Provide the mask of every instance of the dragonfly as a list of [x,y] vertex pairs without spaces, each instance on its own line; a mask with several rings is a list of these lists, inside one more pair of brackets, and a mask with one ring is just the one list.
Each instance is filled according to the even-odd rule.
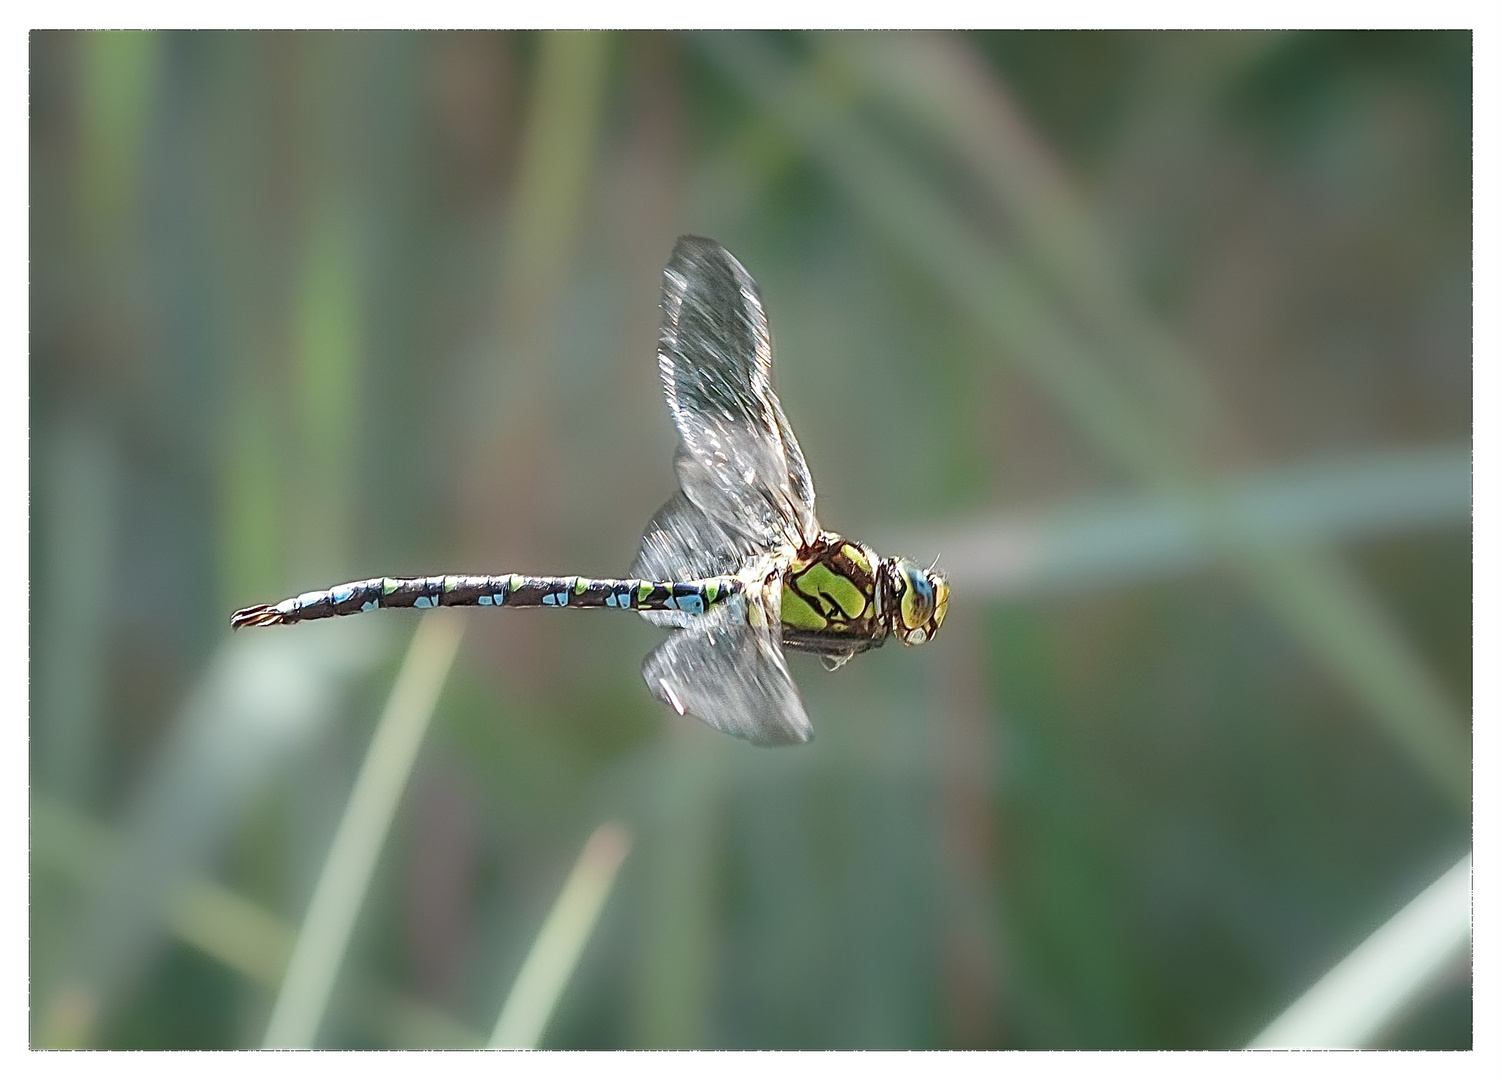
[[679,437],[674,463],[679,489],[647,523],[629,578],[459,574],[355,581],[234,612],[233,629],[288,624],[379,609],[472,606],[503,608],[613,608],[632,611],[671,632],[643,662],[642,674],[652,694],[680,715],[692,715],[719,730],[761,745],[805,743],[813,730],[784,653],[812,653],[831,671],[893,637],[909,647],[933,640],[946,616],[950,589],[943,571],[905,558],[880,556],[868,546],[822,528],[816,517],[813,478],[772,384],[773,353],[768,320],[756,282],[726,249],[708,238],[680,236],[663,274],[658,362],[664,397]]

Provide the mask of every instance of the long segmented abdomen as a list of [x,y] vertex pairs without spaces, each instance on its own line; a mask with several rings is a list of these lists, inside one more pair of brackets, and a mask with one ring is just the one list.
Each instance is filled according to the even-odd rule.
[[235,612],[231,619],[232,628],[286,624],[313,619],[356,614],[380,608],[425,608],[457,606],[613,608],[656,611],[675,610],[696,616],[744,589],[740,579],[726,576],[683,582],[567,577],[537,577],[513,574],[500,576],[447,575],[415,578],[372,578],[299,595],[275,605],[258,605]]

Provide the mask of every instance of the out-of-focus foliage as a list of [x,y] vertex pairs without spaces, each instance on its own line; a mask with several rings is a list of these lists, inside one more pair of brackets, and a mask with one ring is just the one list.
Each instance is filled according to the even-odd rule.
[[[31,39],[31,1019],[33,1045],[219,1047],[261,1044],[286,963],[414,621],[401,613],[229,636],[233,608],[382,572],[624,572],[648,515],[672,491],[672,438],[653,363],[660,270],[678,233],[715,236],[758,278],[773,322],[780,394],[815,475],[825,526],[950,566],[955,593],[943,636],[920,651],[890,646],[831,675],[793,659],[817,739],[796,751],[761,751],[663,713],[638,678],[657,631],[629,616],[474,612],[376,867],[316,1041],[319,1046],[483,1045],[586,836],[612,818],[630,830],[631,850],[544,1035],[545,1047],[1215,1047],[1240,1045],[1469,847],[1470,35],[1462,34],[530,35],[526,34],[34,34]],[[1385,1034],[1387,1046],[1470,1046],[1468,970]]]

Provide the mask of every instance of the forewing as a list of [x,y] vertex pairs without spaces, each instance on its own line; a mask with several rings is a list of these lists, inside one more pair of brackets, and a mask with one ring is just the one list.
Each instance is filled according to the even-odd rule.
[[680,713],[692,715],[722,731],[760,745],[807,743],[813,733],[797,689],[774,637],[765,627],[757,628],[747,623],[745,597],[738,598],[692,620],[688,628],[676,631],[644,660],[643,675],[653,694]]
[[675,461],[680,485],[690,500],[734,537],[768,548],[786,544],[799,548],[818,536],[813,485],[802,454],[771,385],[772,352],[768,323],[755,282],[734,257],[712,240],[687,236],[679,238],[664,274],[659,362],[665,397],[681,440]]
[[[640,549],[631,570],[631,577],[657,581],[687,581],[722,575],[733,575],[739,572],[754,552],[746,544],[731,537],[680,491],[657,511],[644,532]],[[641,611],[643,618],[658,625],[684,627],[695,617],[676,611]]]

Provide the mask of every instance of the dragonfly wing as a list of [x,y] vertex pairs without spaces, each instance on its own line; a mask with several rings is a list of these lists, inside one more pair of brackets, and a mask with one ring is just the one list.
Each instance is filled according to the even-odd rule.
[[[731,537],[680,491],[656,512],[644,532],[640,549],[630,572],[632,577],[656,581],[686,581],[738,573],[758,551]],[[694,618],[680,611],[641,611],[643,618],[658,625],[684,627]]]
[[666,401],[681,438],[675,464],[680,484],[690,500],[732,536],[766,549],[786,544],[798,548],[816,539],[815,494],[806,463],[773,389],[771,335],[756,283],[733,256],[712,240],[687,236],[679,238],[664,273],[661,327],[658,358]]
[[[735,259],[716,243],[696,237],[681,237],[664,272],[659,364],[666,400],[680,437],[675,466],[682,491],[657,512],[644,534],[632,576],[660,580],[682,580],[737,573],[778,548],[806,546],[818,537],[814,490],[804,458],[771,385],[772,344],[757,285]],[[652,693],[681,714],[691,714],[723,731],[762,745],[803,743],[813,734],[797,688],[788,672],[781,646],[780,589],[752,590],[695,617],[679,612],[642,613],[652,622],[677,628],[644,662],[643,675]]]
[[812,738],[812,729],[774,633],[765,625],[756,628],[748,624],[746,598],[740,597],[692,620],[690,627],[674,632],[644,660],[643,675],[653,694],[681,714],[692,715],[722,731],[760,745],[798,744]]

